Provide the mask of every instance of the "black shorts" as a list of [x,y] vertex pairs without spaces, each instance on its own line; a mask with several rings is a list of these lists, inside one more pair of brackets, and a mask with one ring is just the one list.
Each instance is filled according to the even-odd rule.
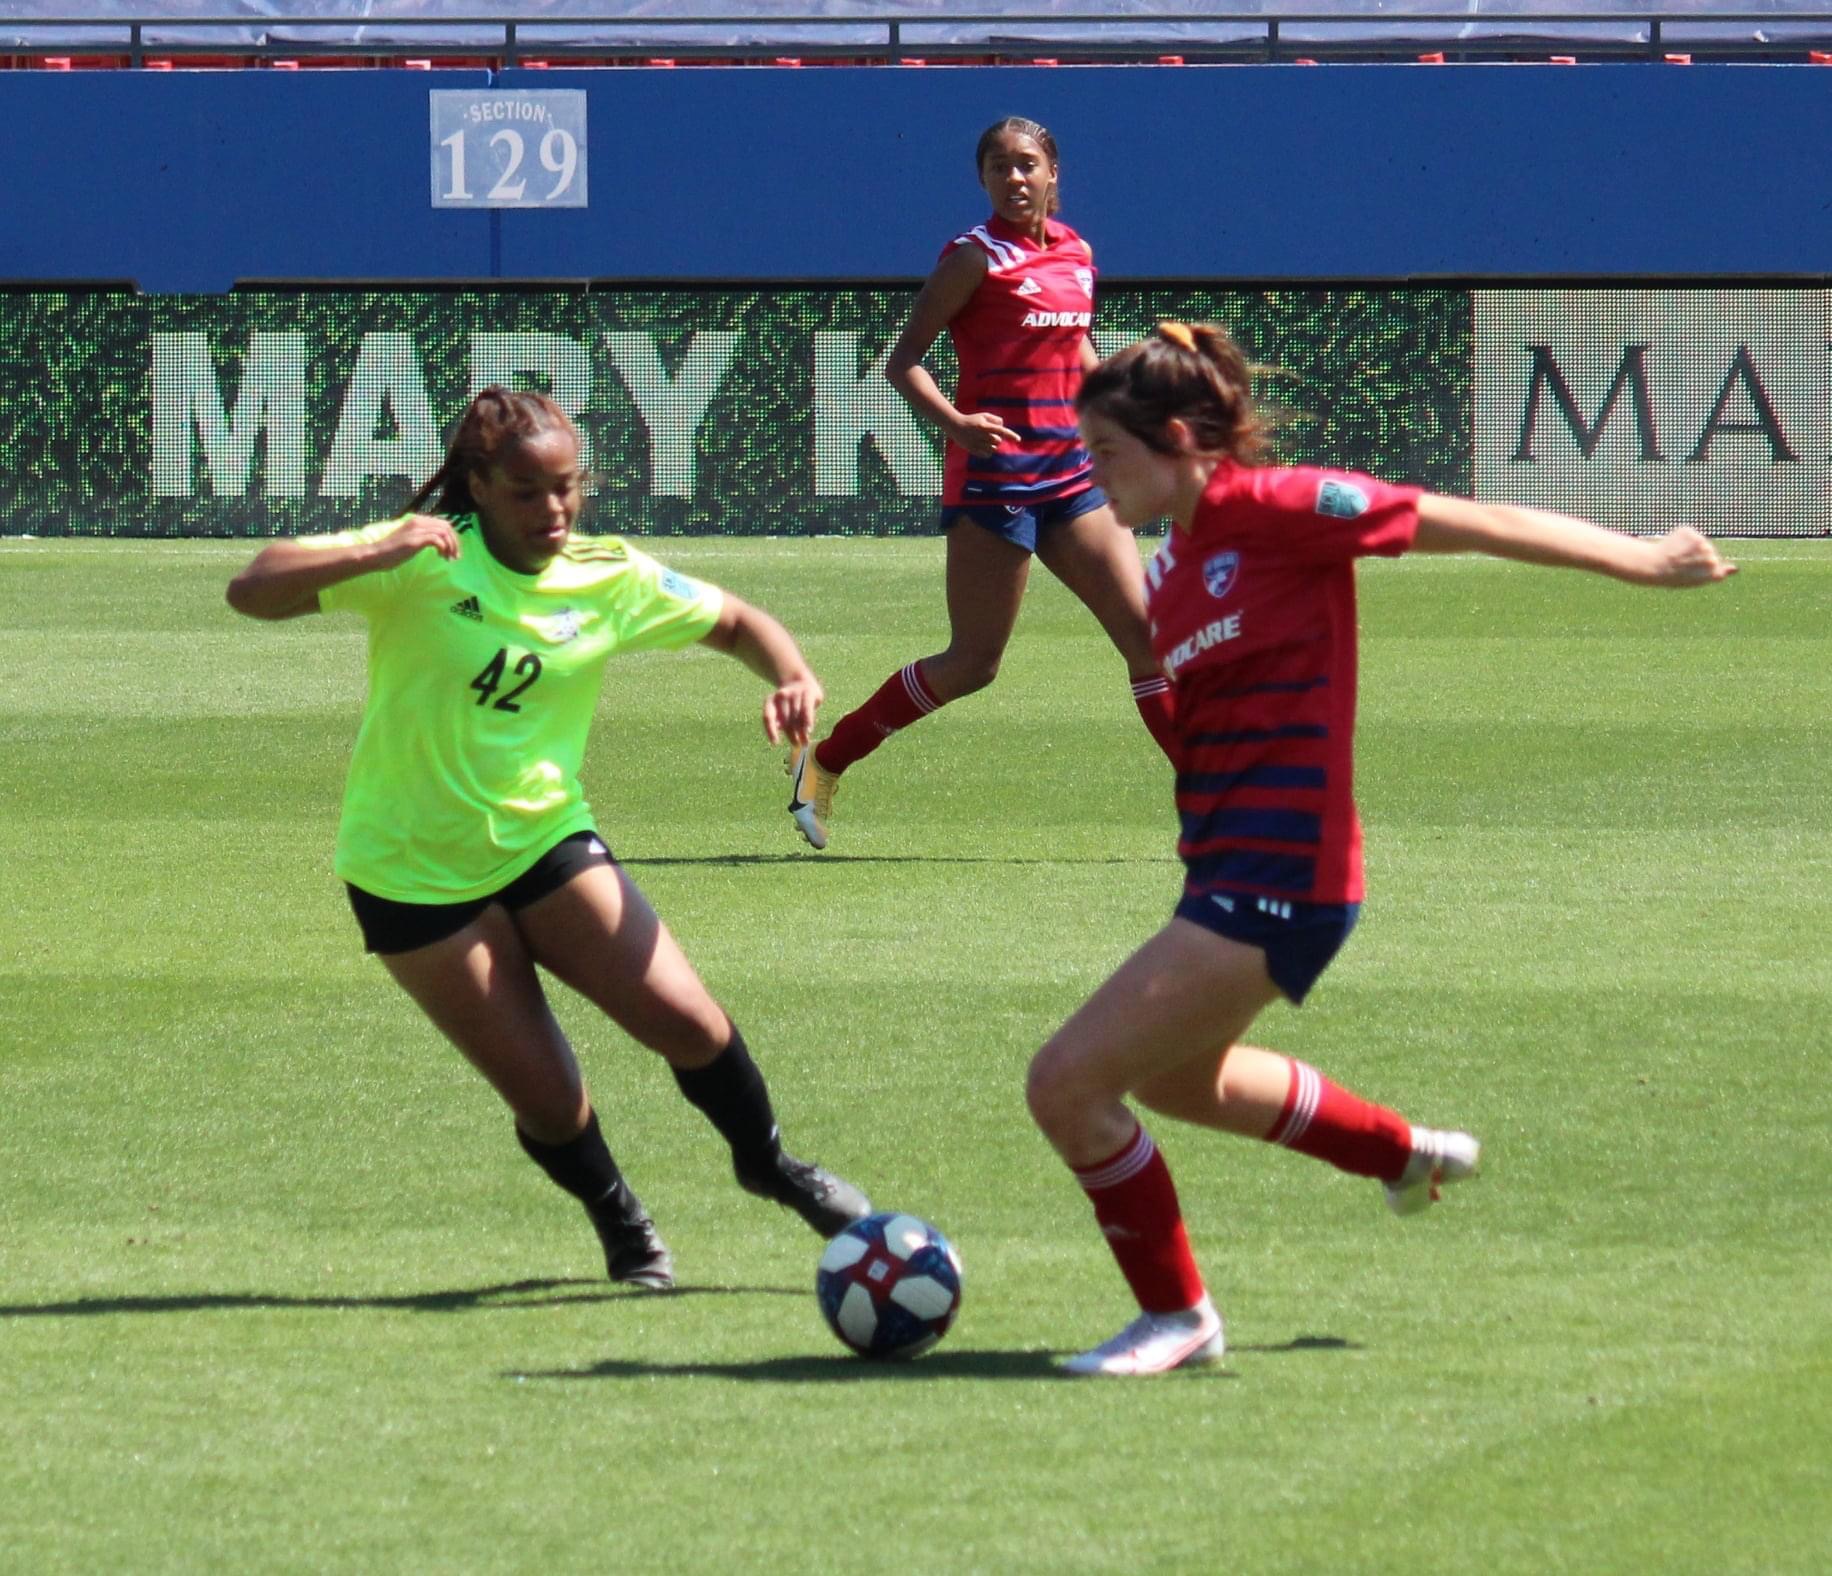
[[447,904],[426,904],[388,900],[346,882],[347,893],[369,954],[401,954],[441,941],[460,931],[493,903],[514,911],[529,905],[559,889],[584,869],[597,865],[614,865],[616,861],[596,831],[584,830],[567,836],[547,851],[529,869],[497,891],[481,898]]

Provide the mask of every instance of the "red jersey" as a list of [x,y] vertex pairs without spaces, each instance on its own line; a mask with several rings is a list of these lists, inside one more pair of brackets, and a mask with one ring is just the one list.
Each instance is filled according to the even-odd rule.
[[1082,379],[1082,348],[1091,327],[1096,273],[1091,249],[1069,226],[1048,219],[1042,247],[995,215],[943,248],[943,258],[964,246],[976,246],[987,255],[987,275],[948,326],[961,368],[954,403],[963,414],[992,411],[1023,438],[1022,447],[976,456],[954,444],[946,445],[943,507],[978,503],[1021,504],[1074,494],[1092,485],[1092,466],[1077,430],[1073,399]]
[[1397,556],[1410,548],[1416,532],[1418,488],[1393,486],[1364,475],[1307,468],[1249,467],[1224,460],[1207,485],[1188,533],[1173,527],[1146,572],[1153,651],[1174,686],[1180,743],[1176,795],[1180,821],[1179,852],[1189,867],[1190,891],[1229,890],[1315,903],[1359,903],[1363,896],[1362,836],[1352,797],[1352,751],[1357,679],[1357,624],[1353,560],[1367,554]]

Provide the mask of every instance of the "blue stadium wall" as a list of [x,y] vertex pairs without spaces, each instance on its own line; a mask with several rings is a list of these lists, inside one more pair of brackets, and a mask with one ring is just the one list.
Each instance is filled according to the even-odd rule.
[[[1723,531],[1825,535],[1832,527],[1832,216],[1810,154],[1832,143],[1832,70],[1648,64],[1589,67],[628,68],[574,71],[12,72],[0,76],[9,187],[0,204],[0,533],[214,535],[314,531],[394,513],[437,462],[444,432],[481,381],[533,381],[574,411],[591,451],[598,527],[643,532],[896,533],[930,528],[940,480],[939,444],[882,382],[882,358],[939,243],[984,215],[970,156],[977,131],[1010,111],[1049,122],[1064,148],[1065,212],[1095,243],[1104,275],[1094,335],[1105,351],[1169,316],[1225,321],[1271,376],[1263,393],[1288,409],[1281,456],[1588,513],[1643,531],[1690,519]],[[590,207],[554,211],[435,209],[429,89],[494,87],[587,93]]]
[[1093,239],[1108,280],[1823,274],[1832,255],[1832,213],[1811,155],[1832,143],[1832,70],[1808,67],[1621,65],[1570,68],[1514,66],[638,69],[502,72],[497,85],[588,92],[592,206],[567,212],[436,211],[429,205],[428,88],[487,85],[485,72],[12,72],[0,78],[8,189],[0,225],[0,279],[133,279],[144,292],[220,292],[239,279],[902,279],[922,274],[947,234],[982,215],[971,165],[972,138],[987,121],[1014,110],[1050,123],[1064,148],[1065,214]]

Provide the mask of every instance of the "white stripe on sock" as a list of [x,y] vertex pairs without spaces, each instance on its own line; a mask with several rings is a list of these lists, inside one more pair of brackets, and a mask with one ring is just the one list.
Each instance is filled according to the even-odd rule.
[[1292,1065],[1298,1081],[1297,1093],[1293,1109],[1274,1138],[1275,1142],[1289,1146],[1305,1133],[1318,1108],[1321,1094],[1320,1078],[1315,1069],[1293,1058]]
[[1123,1152],[1095,1171],[1076,1171],[1077,1178],[1084,1190],[1091,1192],[1119,1185],[1135,1176],[1148,1165],[1156,1153],[1155,1144],[1141,1124],[1135,1139]]
[[922,714],[927,715],[937,709],[939,703],[930,694],[921,677],[916,663],[911,663],[901,670],[900,676],[909,698]]

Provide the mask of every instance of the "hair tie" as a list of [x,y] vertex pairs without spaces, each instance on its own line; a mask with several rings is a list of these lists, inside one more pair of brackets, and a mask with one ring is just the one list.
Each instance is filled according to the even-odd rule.
[[1197,350],[1194,334],[1186,323],[1175,321],[1164,321],[1157,324],[1157,332],[1160,337],[1186,351],[1193,353]]

